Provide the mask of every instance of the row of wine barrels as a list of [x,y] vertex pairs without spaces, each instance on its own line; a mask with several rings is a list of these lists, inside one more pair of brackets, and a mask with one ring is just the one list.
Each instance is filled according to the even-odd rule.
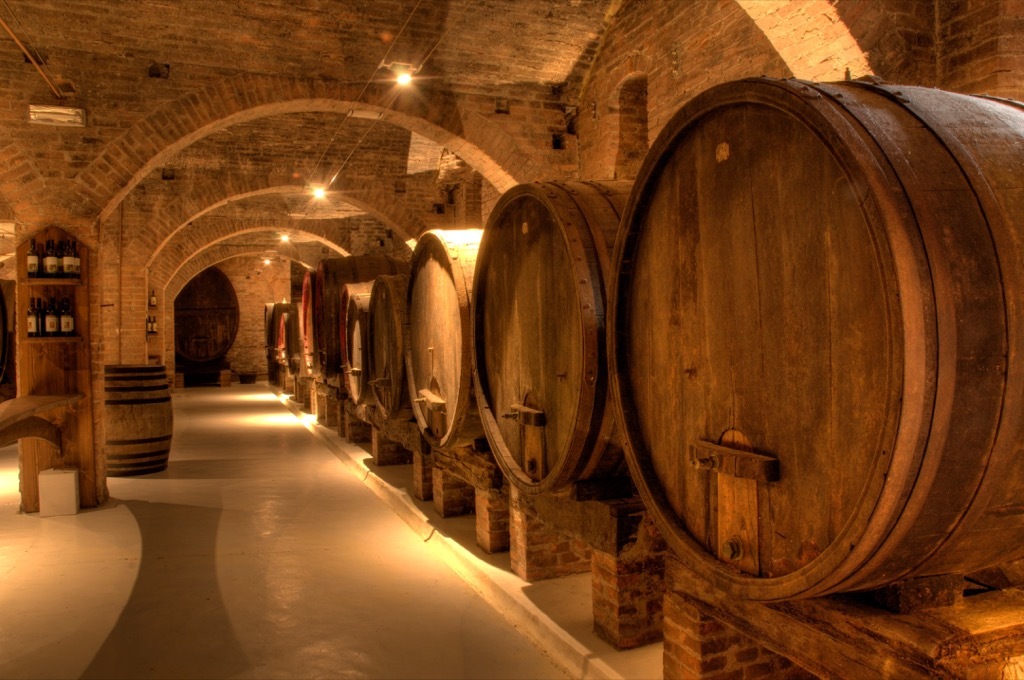
[[108,476],[129,476],[155,473],[167,468],[173,430],[173,418],[169,386],[165,367],[150,365],[109,365],[104,367],[104,421],[105,441],[104,448]]
[[315,274],[316,282],[312,287],[311,323],[308,329],[312,336],[311,366],[314,376],[340,385],[343,357],[342,340],[346,331],[344,316],[347,307],[343,307],[341,298],[346,285],[351,283],[372,282],[378,275],[408,272],[406,263],[393,257],[381,255],[362,255],[320,260]]
[[232,346],[238,331],[239,315],[237,296],[228,277],[218,267],[209,267],[188,282],[176,298],[174,304],[174,330],[175,352],[187,362],[200,363],[216,361],[222,358]]
[[371,292],[367,322],[368,330],[368,383],[373,393],[373,398],[381,415],[388,420],[397,420],[410,417],[411,411],[405,374],[405,333],[406,299],[409,279],[408,275],[382,275],[375,280]]
[[406,372],[414,416],[426,440],[434,446],[449,447],[471,443],[483,434],[471,389],[471,330],[470,305],[476,259],[482,233],[480,229],[426,231],[419,239],[413,253],[406,301],[409,333],[406,348]]
[[473,293],[473,361],[476,399],[483,427],[495,458],[509,481],[528,494],[560,491],[577,481],[624,472],[623,455],[614,435],[605,351],[605,280],[610,276],[612,248],[631,182],[549,182],[521,185],[505,193],[494,208],[482,238],[477,259]]
[[756,79],[721,85],[694,98],[668,122],[644,162],[627,206],[616,248],[609,314],[609,355],[615,405],[633,478],[671,548],[686,564],[725,592],[744,599],[779,600],[874,588],[908,578],[972,571],[1017,559],[1024,553],[1024,458],[1021,454],[1024,388],[1024,195],[1020,189],[1024,159],[1024,111],[1018,104],[927,89],[854,83],[824,84]]
[[369,359],[368,332],[369,328],[368,317],[370,298],[373,286],[373,281],[355,284],[348,284],[342,297],[342,305],[345,310],[345,332],[343,338],[344,369],[349,397],[356,404],[372,405],[374,401],[373,393],[369,386],[370,375],[368,369]]

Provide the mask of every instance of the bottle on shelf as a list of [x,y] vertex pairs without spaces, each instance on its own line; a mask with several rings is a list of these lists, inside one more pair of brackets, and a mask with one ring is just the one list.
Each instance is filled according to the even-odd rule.
[[158,331],[157,316],[153,314],[151,325],[152,333],[157,333]]
[[77,276],[75,269],[75,261],[72,241],[68,241],[64,244],[62,260],[63,268],[63,275],[68,278],[72,278]]
[[65,336],[75,336],[75,325],[71,302],[68,297],[64,297],[61,304],[59,320],[60,335]]
[[57,260],[57,277],[62,278],[67,276],[65,269],[65,262],[64,258],[65,252],[65,242],[62,240],[57,240],[55,244],[55,256]]
[[26,332],[28,338],[36,337],[39,335],[38,328],[38,313],[36,307],[36,298],[32,297],[30,300],[30,305],[27,312],[26,327]]
[[59,319],[56,307],[55,299],[51,297],[45,309],[44,322],[44,335],[50,337],[57,336],[59,331]]
[[26,257],[27,273],[28,276],[33,278],[39,276],[39,255],[36,246],[35,238],[30,241],[30,246]]
[[72,241],[71,244],[72,248],[73,266],[74,276],[79,277],[81,273],[81,260],[77,243],[77,241]]
[[156,307],[157,303],[157,298],[155,294],[155,289],[151,289],[149,297],[149,307]]
[[58,276],[58,261],[56,255],[54,240],[48,239],[46,242],[46,248],[43,261],[44,263],[44,269],[43,274],[47,277],[54,277]]

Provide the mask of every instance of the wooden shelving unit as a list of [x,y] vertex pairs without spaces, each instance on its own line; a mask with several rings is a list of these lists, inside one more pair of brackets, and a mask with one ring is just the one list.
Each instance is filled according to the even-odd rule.
[[[77,278],[30,278],[27,272],[26,257],[32,239],[36,241],[37,249],[51,239],[57,241],[74,238],[58,227],[49,227],[27,237],[17,248],[16,326],[17,330],[17,396],[82,394],[83,398],[72,406],[64,407],[55,419],[61,426],[61,452],[49,443],[38,439],[24,438],[19,441],[22,509],[25,513],[39,510],[38,472],[52,468],[77,468],[79,472],[79,490],[81,507],[98,505],[97,460],[93,438],[90,343],[84,340],[90,337],[89,310],[90,296],[88,262],[88,249],[79,241],[78,248],[81,261],[81,272]],[[64,337],[27,337],[26,319],[31,297],[43,298],[70,299],[75,321],[75,335]]]

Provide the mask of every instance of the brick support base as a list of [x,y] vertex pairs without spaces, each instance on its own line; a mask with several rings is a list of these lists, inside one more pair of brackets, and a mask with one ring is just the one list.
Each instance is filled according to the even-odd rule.
[[343,407],[340,414],[341,422],[338,433],[350,443],[365,443],[371,441],[372,427],[347,411]]
[[411,463],[412,458],[412,454],[401,445],[388,439],[376,428],[372,428],[371,433],[371,454],[375,464],[379,466],[398,465]]
[[526,503],[521,501],[520,493],[514,486],[510,492],[510,547],[512,571],[523,580],[534,581],[591,571],[591,551],[585,541],[549,527],[538,517],[529,512]]
[[592,597],[595,633],[618,649],[630,649],[661,640],[663,635],[662,614],[664,595],[664,566],[661,557],[653,557],[647,560],[635,560],[593,549],[591,561],[592,575]]
[[301,411],[310,412],[311,408],[311,395],[310,386],[312,382],[309,378],[294,377],[293,394],[292,400],[299,404]]
[[430,454],[418,451],[414,451],[412,460],[413,470],[413,495],[420,500],[427,501],[433,499],[433,493],[432,460]]
[[[748,636],[716,619],[707,612],[708,607],[685,595],[669,590],[664,598],[664,653],[663,660],[665,680],[684,679],[717,680],[759,678],[777,678],[787,680],[810,680],[817,677],[794,664],[788,659],[773,652],[758,644]],[[673,560],[667,560],[666,569],[673,570]],[[666,580],[673,582],[671,574]]]
[[232,383],[232,373],[230,369],[225,369],[220,371],[219,376],[219,385],[222,387],[230,387]]
[[433,502],[436,512],[442,517],[450,517],[464,515],[474,511],[475,507],[475,491],[474,487],[448,472],[437,467],[432,467]]
[[510,520],[509,505],[507,497],[500,489],[476,489],[475,494],[476,528],[477,544],[484,552],[492,554],[509,550],[510,544]]

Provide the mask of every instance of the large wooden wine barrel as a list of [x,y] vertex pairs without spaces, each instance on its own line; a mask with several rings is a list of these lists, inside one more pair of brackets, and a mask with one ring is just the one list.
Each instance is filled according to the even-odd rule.
[[921,88],[754,79],[715,87],[688,103],[665,127],[644,163],[629,202],[618,244],[609,318],[614,400],[625,429],[626,455],[638,487],[672,548],[686,564],[734,596],[768,601],[871,588],[914,577],[967,572],[1018,558],[1024,553],[1024,461],[1021,432],[1024,244],[1024,111],[1009,103]]
[[517,186],[504,194],[493,210],[481,240],[474,279],[473,302],[473,355],[476,399],[483,427],[495,458],[510,482],[528,494],[558,491],[575,482],[625,470],[620,446],[614,440],[614,421],[607,389],[608,383],[605,346],[605,277],[610,275],[611,251],[631,182],[548,182]]
[[408,419],[412,414],[408,397],[408,386],[405,379],[405,333],[406,299],[409,283],[408,275],[379,276],[375,281],[371,293],[368,320],[369,350],[369,382],[380,414],[387,420]]
[[276,303],[266,303],[264,307],[265,341],[265,350],[267,363],[268,379],[269,383],[277,383],[279,379],[279,353],[277,345],[278,328],[280,324],[280,314],[276,312]]
[[316,270],[317,284],[314,288],[313,311],[313,330],[318,350],[314,355],[314,374],[342,387],[343,339],[346,331],[344,315],[347,308],[342,306],[342,294],[345,286],[350,283],[372,282],[377,275],[403,273],[408,271],[408,264],[402,260],[382,255],[361,255],[321,260]]
[[148,365],[109,365],[104,367],[104,422],[105,442],[104,447],[108,476],[129,476],[155,473],[167,468],[173,430],[173,419],[171,399],[165,366]]
[[215,361],[223,357],[231,347],[237,334],[239,318],[238,302],[232,283],[221,270],[215,267],[209,267],[189,281],[177,296],[174,303],[175,325],[175,352],[188,362],[201,363]]
[[344,367],[349,397],[355,404],[374,405],[375,398],[369,384],[370,376],[368,368],[369,342],[369,323],[368,319],[370,299],[373,282],[346,285],[343,301],[346,309],[345,317],[346,331],[344,338]]
[[471,330],[470,308],[474,269],[482,231],[478,229],[432,230],[421,235],[413,254],[407,300],[409,331],[406,353],[406,369],[414,416],[424,437],[434,446],[451,447],[470,443],[483,435],[471,389]]

